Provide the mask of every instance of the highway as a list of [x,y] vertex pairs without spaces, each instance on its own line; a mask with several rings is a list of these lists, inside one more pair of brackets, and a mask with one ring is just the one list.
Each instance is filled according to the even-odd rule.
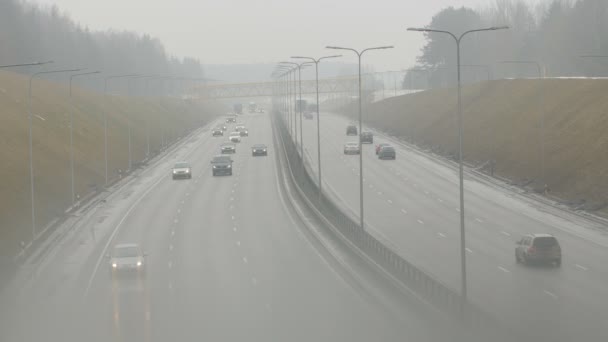
[[[196,133],[172,152],[123,182],[88,209],[79,212],[54,245],[38,257],[30,259],[0,297],[0,340],[33,342],[110,341],[429,341],[458,340],[458,333],[446,327],[436,313],[387,284],[359,263],[350,266],[353,256],[340,260],[313,237],[308,228],[315,223],[298,215],[297,205],[289,201],[289,189],[283,182],[269,117],[263,113],[238,118],[249,128],[250,136],[237,146],[233,176],[212,177],[209,162],[226,138],[212,138],[208,127]],[[137,242],[148,253],[146,275],[141,278],[112,280],[107,254],[112,245],[122,242]],[[184,160],[190,162],[194,172],[193,180],[172,180],[170,174],[173,163]],[[263,142],[269,146],[269,157],[251,157],[250,145]],[[329,183],[341,188],[336,179],[346,169],[338,162],[328,174]],[[328,147],[328,152],[333,153],[336,147]]]
[[[608,315],[608,252],[608,236],[601,225],[530,200],[509,189],[500,187],[467,173],[465,180],[466,244],[469,298],[473,303],[511,325],[533,333],[542,340],[561,341],[605,341],[608,334],[606,319]],[[460,223],[457,169],[445,162],[428,156],[394,139],[376,132],[374,145],[363,144],[365,207],[366,228],[395,249],[405,258],[455,290],[460,290]],[[324,190],[358,221],[359,209],[359,155],[343,155],[343,143],[359,139],[345,134],[349,119],[329,113],[321,113],[322,166]],[[557,237],[562,247],[563,263],[562,268],[516,265],[514,254],[515,242],[525,233],[550,233]],[[313,120],[303,120],[305,154],[313,173],[317,172],[317,135],[316,114]],[[397,160],[378,160],[374,152],[375,144],[387,141],[397,148]]]

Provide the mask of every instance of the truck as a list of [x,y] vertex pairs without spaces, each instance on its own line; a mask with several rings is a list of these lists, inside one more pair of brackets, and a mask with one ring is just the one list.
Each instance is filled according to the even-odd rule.
[[254,102],[250,102],[248,107],[249,113],[255,113],[257,110],[257,104]]

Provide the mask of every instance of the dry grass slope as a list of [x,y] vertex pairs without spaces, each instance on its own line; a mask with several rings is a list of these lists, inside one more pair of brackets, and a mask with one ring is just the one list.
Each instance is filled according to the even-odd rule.
[[[479,165],[492,160],[496,161],[495,172],[520,184],[531,182],[530,186],[538,190],[542,188],[540,133],[542,113],[545,112],[545,181],[553,194],[568,201],[585,202],[588,209],[597,209],[608,202],[608,113],[608,80],[574,79],[549,79],[545,80],[503,80],[486,82],[465,87],[463,91],[464,125],[464,152],[466,161]],[[371,124],[417,144],[428,147],[446,155],[457,155],[456,89],[439,89],[388,99],[368,106],[364,112],[365,119]],[[346,113],[356,113],[355,108],[347,108]]]
[[[128,118],[133,119],[132,150],[134,163],[145,159],[147,146],[146,137],[146,125],[149,121],[151,150],[158,150],[161,145],[161,131],[166,140],[174,137],[219,113],[219,106],[211,104],[205,105],[191,101],[153,98],[148,99],[111,96],[104,101],[103,95],[74,88],[72,104],[69,100],[67,86],[40,80],[34,83],[32,108],[34,113],[33,128],[35,180],[36,188],[35,199],[37,211],[36,219],[39,230],[71,204],[69,156],[69,112],[74,114],[75,180],[76,193],[84,196],[97,186],[102,187],[104,183],[104,154],[103,141],[104,113],[108,113],[108,133],[109,177],[115,179],[119,169],[126,170],[128,165]],[[14,73],[0,72],[0,260],[5,260],[18,251],[18,241],[29,241],[31,237],[28,149],[27,78]]]

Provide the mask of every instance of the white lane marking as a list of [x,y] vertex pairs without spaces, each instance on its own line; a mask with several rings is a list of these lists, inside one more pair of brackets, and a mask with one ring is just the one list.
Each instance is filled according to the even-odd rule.
[[173,283],[171,282],[169,282],[168,288],[171,290],[173,287]]
[[471,249],[467,248],[464,249],[469,253],[473,253],[473,251]]
[[442,203],[443,203],[443,200],[440,198],[437,199],[437,200]]
[[394,203],[393,202],[393,201],[389,199],[386,201],[390,204]]
[[254,286],[257,285],[258,281],[257,280],[255,277],[252,277],[252,283]]
[[233,227],[233,231],[236,232],[237,231],[237,227]]
[[424,193],[427,195],[429,195],[429,192],[425,190]]
[[480,223],[483,223],[483,220],[479,219],[480,218],[475,218],[476,221]]
[[248,263],[248,259],[245,257],[243,257],[243,261],[246,265]]
[[173,247],[174,248],[172,244],[170,244],[169,247],[169,251],[173,251]]
[[363,178],[363,182],[366,182],[366,180],[367,179]]
[[231,219],[234,220],[235,220],[235,216],[231,216]]
[[446,238],[446,235],[440,232],[438,233],[437,233],[439,237],[444,238]]
[[369,187],[370,189],[373,188],[373,185],[369,184]]
[[180,221],[177,219],[178,218],[174,219],[174,224],[176,224]]
[[455,209],[457,210],[455,211],[460,212],[460,209],[458,208]]
[[234,197],[232,197],[231,196],[230,201],[234,201]]
[[195,179],[195,184],[199,183],[198,182],[198,178],[196,181]]
[[235,190],[233,188],[232,193],[235,193]]
[[424,224],[425,223],[421,220],[419,219],[416,221],[420,224]]
[[175,230],[172,230],[171,233],[172,238],[175,234]]
[[498,270],[499,269],[505,273],[509,273],[511,272],[507,269],[501,266],[498,266]]
[[405,209],[401,209],[401,212],[405,214],[407,214],[407,211]]
[[236,245],[240,247],[241,246],[241,242],[237,240],[236,243]]
[[418,187],[417,183],[413,183],[414,188],[415,187]]
[[181,204],[184,204],[186,202],[183,200],[182,199]]
[[179,215],[181,213],[181,209],[178,209],[177,212]]
[[148,311],[146,311],[145,315],[145,319],[146,321],[150,321],[151,317],[151,313]]
[[188,191],[185,195],[185,196],[189,196],[190,194]]
[[575,268],[576,267],[584,271],[588,271],[588,268],[578,264],[575,264]]
[[557,299],[558,297],[557,295],[549,291],[545,290],[543,292],[548,295],[552,297],[553,299]]
[[173,264],[170,260],[168,263],[168,268],[171,269],[173,265]]
[[511,236],[511,234],[507,232],[503,231],[501,231],[501,235],[502,234],[506,236]]
[[378,195],[382,195],[383,193],[380,191],[377,192]]

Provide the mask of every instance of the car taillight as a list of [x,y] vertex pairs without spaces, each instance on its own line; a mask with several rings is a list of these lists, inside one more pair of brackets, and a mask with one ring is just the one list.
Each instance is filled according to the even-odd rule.
[[532,246],[528,248],[528,253],[531,253],[532,254],[536,252],[536,250],[534,246]]

